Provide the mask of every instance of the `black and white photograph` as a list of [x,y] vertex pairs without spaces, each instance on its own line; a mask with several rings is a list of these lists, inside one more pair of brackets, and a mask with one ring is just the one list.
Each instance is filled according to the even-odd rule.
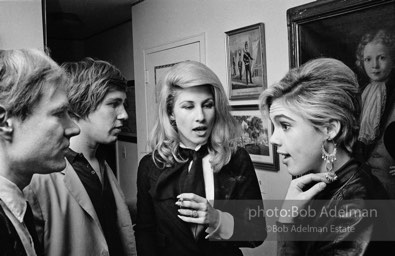
[[22,255],[37,256],[275,256],[345,255],[350,256],[392,256],[395,251],[395,119],[395,0],[35,0],[0,0],[0,256]]

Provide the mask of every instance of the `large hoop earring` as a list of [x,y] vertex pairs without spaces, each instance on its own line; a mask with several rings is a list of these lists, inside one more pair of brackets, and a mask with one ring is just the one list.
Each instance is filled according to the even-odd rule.
[[328,153],[325,148],[324,143],[325,145],[325,140],[322,144],[321,148],[322,154],[322,158],[325,162],[325,167],[327,172],[328,172],[325,177],[326,177],[327,180],[331,182],[335,181],[337,178],[336,174],[334,173],[333,166],[334,161],[336,161],[336,157],[337,151],[336,143],[332,140],[328,140],[328,143],[332,141],[333,145],[334,143],[334,148],[332,152],[333,153]]

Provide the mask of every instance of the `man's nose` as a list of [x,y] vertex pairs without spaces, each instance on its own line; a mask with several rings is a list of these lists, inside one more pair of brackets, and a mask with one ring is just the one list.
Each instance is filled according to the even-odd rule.
[[79,134],[80,133],[80,129],[78,125],[69,117],[68,116],[68,120],[67,127],[65,129],[65,136],[68,138],[70,138]]

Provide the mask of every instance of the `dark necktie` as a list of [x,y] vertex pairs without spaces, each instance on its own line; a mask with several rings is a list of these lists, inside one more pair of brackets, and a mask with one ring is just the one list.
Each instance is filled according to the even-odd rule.
[[[192,150],[190,149],[180,148],[180,153],[183,158],[188,160],[181,174],[179,182],[180,188],[180,193],[193,193],[202,197],[205,197],[205,188],[203,171],[202,158],[208,154],[207,145],[203,145],[198,151]],[[194,237],[197,240],[200,234],[203,229],[203,225],[188,223],[191,229]],[[190,170],[189,167],[192,160],[192,164]]]
[[42,253],[41,246],[39,242],[37,233],[35,227],[33,214],[30,206],[28,202],[27,205],[27,207],[25,215],[23,220],[32,238],[34,243],[34,247],[37,255],[42,255]]
[[[180,153],[183,158],[188,160],[181,175],[180,180],[180,193],[193,193],[203,197],[205,197],[205,188],[203,171],[202,158],[208,154],[207,145],[203,145],[198,151],[192,150],[190,149],[180,148]],[[190,164],[191,160],[192,162],[191,168],[189,169]]]

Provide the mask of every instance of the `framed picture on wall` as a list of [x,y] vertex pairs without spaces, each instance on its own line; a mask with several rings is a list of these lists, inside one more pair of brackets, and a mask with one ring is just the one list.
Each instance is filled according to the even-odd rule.
[[242,136],[238,140],[238,146],[245,148],[250,155],[255,167],[259,169],[274,171],[278,171],[279,165],[278,155],[274,146],[269,143],[269,139],[272,134],[273,128],[269,119],[263,118],[258,108],[258,105],[243,105],[241,106],[232,106],[232,114],[239,123],[242,131]]
[[263,23],[259,23],[253,25],[226,32],[227,67],[229,86],[229,97],[231,100],[246,99],[253,99],[257,98],[263,89],[267,88],[266,62],[265,45],[265,32]]

